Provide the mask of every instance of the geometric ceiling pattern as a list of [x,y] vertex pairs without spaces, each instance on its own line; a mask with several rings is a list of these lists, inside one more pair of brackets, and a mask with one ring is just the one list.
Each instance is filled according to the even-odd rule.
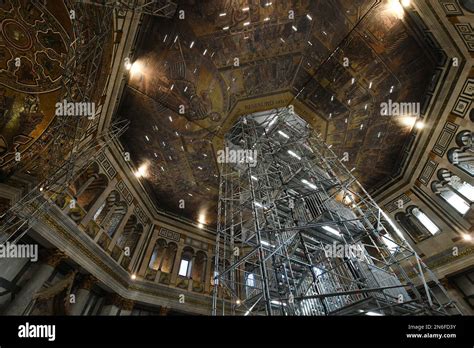
[[[134,55],[134,63],[116,115],[131,121],[130,127],[121,140],[136,167],[145,164],[148,172],[141,180],[158,208],[196,220],[203,215],[207,224],[215,223],[218,177],[218,168],[215,155],[223,136],[235,119],[243,114],[294,104],[299,114],[331,143],[338,154],[348,153],[347,167],[355,169],[355,176],[369,189],[395,172],[400,154],[413,128],[394,117],[380,116],[380,104],[389,100],[404,102],[421,102],[435,73],[435,55],[419,41],[409,20],[400,16],[392,1],[356,0],[304,1],[279,1],[215,0],[211,1],[180,1],[174,19],[145,18]],[[180,9],[185,18],[179,19]]]

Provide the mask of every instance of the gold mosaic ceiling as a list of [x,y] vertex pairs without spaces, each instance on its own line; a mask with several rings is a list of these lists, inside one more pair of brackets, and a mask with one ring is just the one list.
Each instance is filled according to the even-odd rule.
[[[145,18],[134,57],[135,61],[117,115],[131,120],[130,130],[121,138],[125,148],[130,151],[135,166],[148,165],[147,175],[141,179],[158,208],[195,220],[201,219],[210,225],[215,222],[217,195],[218,171],[215,154],[222,142],[222,137],[240,115],[293,104],[297,112],[332,144],[340,155],[346,151],[349,155],[348,168],[356,167],[356,175],[369,190],[392,175],[412,129],[392,118],[380,116],[379,104],[389,99],[407,102],[422,102],[435,72],[436,55],[417,39],[412,21],[393,10],[392,0],[380,2],[367,0],[271,1],[223,0],[193,1],[179,1],[178,12],[173,19]],[[184,10],[184,19],[179,19],[179,10]],[[344,66],[344,58],[348,58],[349,66]],[[184,209],[179,203],[182,198],[185,202]]]
[[[21,167],[37,165],[32,171],[46,172],[42,161],[36,161],[37,155],[46,151],[48,145],[56,134],[51,134],[52,125],[55,121],[55,105],[60,99],[64,91],[62,78],[69,46],[74,39],[73,26],[69,13],[72,2],[60,0],[37,1],[21,0],[0,1],[0,181],[5,180]],[[110,64],[111,39],[102,48],[101,73],[95,77],[94,101],[100,96],[109,72],[107,68]],[[82,20],[89,33],[96,33],[97,18],[101,18],[102,9],[97,6],[84,6]],[[84,61],[76,70],[80,70],[85,65]],[[19,161],[15,158],[19,152],[21,156]]]

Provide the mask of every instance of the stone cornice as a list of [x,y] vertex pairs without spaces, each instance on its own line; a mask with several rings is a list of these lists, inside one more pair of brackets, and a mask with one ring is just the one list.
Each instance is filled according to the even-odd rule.
[[[208,314],[211,301],[210,295],[193,293],[172,287],[139,279],[131,280],[130,274],[117,263],[88,236],[75,225],[73,221],[65,217],[57,207],[52,206],[48,213],[39,214],[37,222],[33,227],[31,235],[34,239],[36,233],[54,245],[72,260],[98,279],[98,283],[109,291],[113,292],[125,299],[147,303],[151,305],[164,306],[181,311],[185,310],[198,314]],[[180,294],[185,294],[185,305],[179,302]]]
[[[440,18],[433,7],[440,4],[425,4],[421,2],[413,3],[420,6],[417,10],[434,37],[441,43],[442,49],[448,54],[448,61],[443,68],[445,70],[440,78],[433,94],[432,100],[425,118],[428,122],[426,130],[418,134],[408,150],[409,155],[403,165],[400,175],[392,178],[374,191],[372,195],[377,202],[386,203],[402,192],[406,191],[414,185],[425,163],[424,159],[431,151],[433,144],[436,140],[450,114],[451,105],[457,97],[455,90],[464,84],[464,81],[470,73],[473,60],[467,51],[459,46],[449,31],[450,22],[445,18]],[[456,57],[460,58],[459,67],[451,67],[451,57]]]

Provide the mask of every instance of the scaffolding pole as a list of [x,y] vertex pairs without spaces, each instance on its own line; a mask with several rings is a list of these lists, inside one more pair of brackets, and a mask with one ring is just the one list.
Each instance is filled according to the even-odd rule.
[[[224,159],[221,164],[217,230],[213,285],[213,315],[359,315],[368,313],[374,315],[413,315],[417,314],[446,315],[458,312],[454,302],[450,300],[442,286],[385,214],[329,146],[290,107],[242,116],[225,137]],[[442,302],[435,294],[441,293],[448,299]]]

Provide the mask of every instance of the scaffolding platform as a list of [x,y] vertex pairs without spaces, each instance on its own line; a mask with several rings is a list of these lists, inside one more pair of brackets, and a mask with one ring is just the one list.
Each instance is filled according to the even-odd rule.
[[445,290],[406,241],[401,233],[360,184],[333,150],[290,107],[242,116],[228,133],[225,140],[225,160],[221,164],[219,200],[212,315],[411,315],[418,314],[445,315],[456,309],[452,301],[436,298],[433,288],[438,286],[448,299]]

